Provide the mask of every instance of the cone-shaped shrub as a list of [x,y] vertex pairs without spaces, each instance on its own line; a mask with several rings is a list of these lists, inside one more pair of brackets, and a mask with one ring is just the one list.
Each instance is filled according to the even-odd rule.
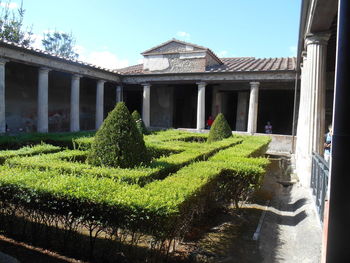
[[133,167],[142,163],[146,163],[150,161],[150,156],[147,151],[143,138],[143,137],[137,129],[136,124],[126,106],[122,101],[116,105],[113,111],[110,112],[98,131],[97,132],[88,157],[88,162],[94,165],[100,165],[125,168],[129,167]]
[[146,127],[141,117],[140,113],[136,110],[132,113],[132,118],[133,118],[136,124],[137,129],[138,129],[141,134],[149,134],[149,132]]
[[228,137],[232,136],[232,132],[230,127],[227,121],[222,113],[220,113],[215,119],[211,127],[207,141],[210,143],[211,142],[218,141]]

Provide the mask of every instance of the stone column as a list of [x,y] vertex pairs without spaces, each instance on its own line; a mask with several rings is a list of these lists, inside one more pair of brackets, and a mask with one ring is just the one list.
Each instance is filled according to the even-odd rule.
[[258,99],[259,87],[260,83],[258,82],[250,82],[251,88],[250,93],[249,106],[248,121],[248,125],[247,132],[252,134],[255,133],[256,133],[257,127],[258,104]]
[[246,92],[238,92],[238,102],[237,106],[236,125],[236,131],[246,131],[247,113],[248,95],[248,93]]
[[116,89],[116,103],[123,101],[123,95],[122,91],[123,87],[121,86],[117,86]]
[[105,81],[103,80],[99,80],[97,81],[96,92],[96,111],[95,126],[96,130],[99,129],[99,128],[103,122],[104,116],[104,85]]
[[47,133],[48,131],[48,77],[50,69],[44,67],[39,69],[38,74],[38,91],[37,112],[37,131],[43,133]]
[[151,85],[147,83],[145,84],[143,84],[143,96],[142,113],[142,119],[146,127],[149,127],[150,125],[150,89]]
[[305,42],[307,49],[308,70],[309,78],[309,89],[311,92],[311,108],[309,109],[310,121],[310,137],[311,145],[310,150],[323,155],[323,147],[325,128],[325,105],[326,83],[326,58],[327,44],[330,34],[328,33],[321,33],[319,34],[313,34],[306,37]]
[[205,128],[205,91],[206,83],[204,82],[200,82],[196,84],[198,85],[198,90],[197,109],[197,130],[200,130]]
[[80,130],[80,121],[79,102],[80,82],[81,75],[73,74],[71,80],[71,101],[70,120],[70,130],[71,132],[75,132]]
[[1,58],[0,59],[0,133],[2,133],[6,132],[6,125],[5,106],[5,65],[7,61]]

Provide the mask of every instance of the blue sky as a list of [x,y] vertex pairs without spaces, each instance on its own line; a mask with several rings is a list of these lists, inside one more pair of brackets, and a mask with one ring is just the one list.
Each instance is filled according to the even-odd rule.
[[[59,31],[72,32],[77,41],[77,50],[80,55],[80,59],[113,68],[121,67],[140,63],[142,58],[141,52],[173,38],[190,42],[210,48],[219,56],[229,57],[242,56],[267,57],[280,57],[295,56],[298,35],[299,17],[301,0],[179,0],[173,1],[157,0],[37,0],[22,0],[26,11],[24,21],[26,25],[32,25],[34,34],[38,39],[35,45],[39,47],[41,38],[44,31],[55,29]],[[21,0],[13,0],[10,2],[19,4]]]

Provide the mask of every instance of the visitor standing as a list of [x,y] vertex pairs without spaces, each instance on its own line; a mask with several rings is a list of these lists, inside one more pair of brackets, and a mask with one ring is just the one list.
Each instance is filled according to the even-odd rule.
[[332,125],[331,123],[328,127],[329,132],[326,135],[326,137],[324,145],[324,158],[327,163],[329,163],[331,152],[332,136]]
[[265,126],[265,133],[268,134],[272,134],[272,126],[270,122],[269,120]]
[[212,116],[209,116],[207,122],[207,129],[210,129],[213,123],[213,119]]

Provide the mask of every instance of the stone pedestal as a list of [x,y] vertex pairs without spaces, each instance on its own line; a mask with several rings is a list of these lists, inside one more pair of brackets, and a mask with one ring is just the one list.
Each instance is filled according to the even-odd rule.
[[0,58],[0,133],[2,133],[6,132],[6,125],[5,106],[5,64],[8,61]]
[[249,106],[248,125],[247,132],[252,134],[257,132],[257,125],[258,105],[258,99],[259,87],[260,83],[258,82],[250,82],[251,88],[250,93]]
[[238,92],[237,114],[236,117],[236,131],[246,131],[247,115],[248,97],[248,93],[246,92]]
[[200,130],[205,128],[205,91],[206,83],[202,82],[198,82],[200,83],[197,83],[198,87],[198,91],[197,108],[197,124],[196,126],[197,130]]
[[142,113],[142,119],[146,127],[150,127],[150,89],[151,85],[149,84],[143,84],[143,96]]
[[80,84],[80,80],[81,76],[76,74],[71,76],[71,100],[70,119],[70,130],[71,132],[75,132],[80,130],[80,119],[79,102]]
[[48,76],[50,69],[46,68],[40,68],[38,72],[38,91],[37,112],[37,131],[43,133],[49,132],[48,131]]
[[104,116],[104,85],[105,81],[101,80],[99,80],[97,81],[96,92],[96,113],[95,128],[98,129],[100,129],[99,128],[103,122]]

